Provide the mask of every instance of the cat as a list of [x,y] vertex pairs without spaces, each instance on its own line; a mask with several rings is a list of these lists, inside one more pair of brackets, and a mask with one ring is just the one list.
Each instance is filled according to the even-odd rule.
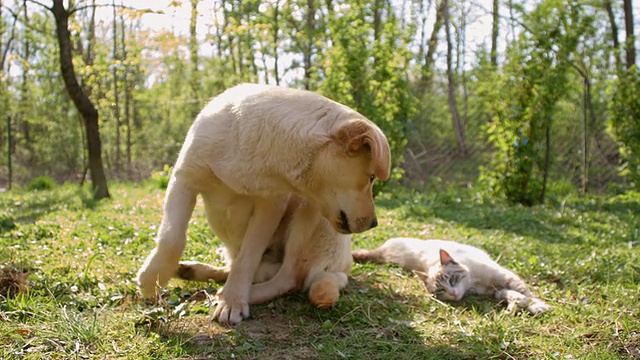
[[507,302],[509,311],[517,309],[524,309],[535,315],[548,311],[551,307],[531,293],[524,281],[516,274],[500,265],[495,261],[484,251],[476,247],[452,241],[440,240],[424,240],[412,238],[391,238],[378,248],[371,250],[360,249],[352,251],[353,258],[356,262],[391,263],[396,264],[408,270],[412,270],[423,282],[428,292],[445,301],[458,301],[468,294],[472,294],[492,296],[498,300]]

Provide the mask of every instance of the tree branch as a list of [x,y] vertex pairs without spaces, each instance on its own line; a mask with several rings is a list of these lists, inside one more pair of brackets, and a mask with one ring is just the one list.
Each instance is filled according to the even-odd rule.
[[50,11],[53,11],[53,8],[51,7],[49,7],[44,4],[39,2],[40,1],[34,0],[27,0],[27,1],[41,6]]

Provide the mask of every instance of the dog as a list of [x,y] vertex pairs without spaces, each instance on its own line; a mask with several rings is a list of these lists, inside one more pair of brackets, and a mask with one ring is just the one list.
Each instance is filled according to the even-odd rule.
[[[295,243],[317,241],[303,232],[295,232],[286,217],[296,203],[303,200],[308,219],[321,218],[338,234],[345,235],[362,232],[378,225],[371,191],[375,180],[388,180],[390,169],[390,151],[388,141],[378,126],[354,110],[313,92],[266,85],[242,84],[227,90],[210,101],[199,114],[190,128],[173,170],[164,201],[163,216],[156,239],[156,244],[137,274],[136,280],[143,296],[149,298],[156,296],[158,287],[164,287],[177,270],[186,240],[186,231],[198,194],[203,198],[208,224],[226,248],[232,260],[225,285],[218,293],[218,304],[213,315],[220,323],[237,324],[249,316],[249,301],[267,298],[271,295],[265,287],[273,280],[282,279],[287,271],[295,273],[296,269],[285,268],[296,262],[283,254],[281,266],[271,280],[253,287],[254,277],[262,265],[266,250],[275,251],[287,232],[287,238],[301,237]],[[310,254],[306,248],[297,250],[297,254]],[[306,228],[306,220],[302,220],[300,228]]]
[[[296,194],[292,194],[283,218],[270,243],[253,278],[253,284],[250,290],[248,304],[253,305],[268,301],[294,290],[308,291],[311,302],[318,308],[328,308],[337,302],[341,289],[347,285],[347,277],[352,267],[351,244],[351,235],[340,234],[331,225],[327,219],[322,216],[316,207]],[[225,282],[229,274],[229,267],[216,267],[198,262],[180,261],[176,276],[185,280]]]

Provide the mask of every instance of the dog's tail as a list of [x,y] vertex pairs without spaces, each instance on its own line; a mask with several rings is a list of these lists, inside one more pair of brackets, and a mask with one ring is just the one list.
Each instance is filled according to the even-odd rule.
[[384,253],[381,248],[375,248],[377,249],[369,250],[363,249],[353,250],[352,253],[353,260],[358,263],[363,263],[367,262],[376,263],[385,263],[385,258]]

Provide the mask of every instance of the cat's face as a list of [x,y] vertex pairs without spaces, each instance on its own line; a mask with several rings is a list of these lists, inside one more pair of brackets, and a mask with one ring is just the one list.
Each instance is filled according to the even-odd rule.
[[469,269],[465,266],[456,262],[445,250],[440,250],[440,266],[432,268],[429,274],[415,272],[421,279],[429,292],[435,295],[438,299],[446,301],[458,301],[462,299],[466,292],[471,286],[471,278],[469,273]]

